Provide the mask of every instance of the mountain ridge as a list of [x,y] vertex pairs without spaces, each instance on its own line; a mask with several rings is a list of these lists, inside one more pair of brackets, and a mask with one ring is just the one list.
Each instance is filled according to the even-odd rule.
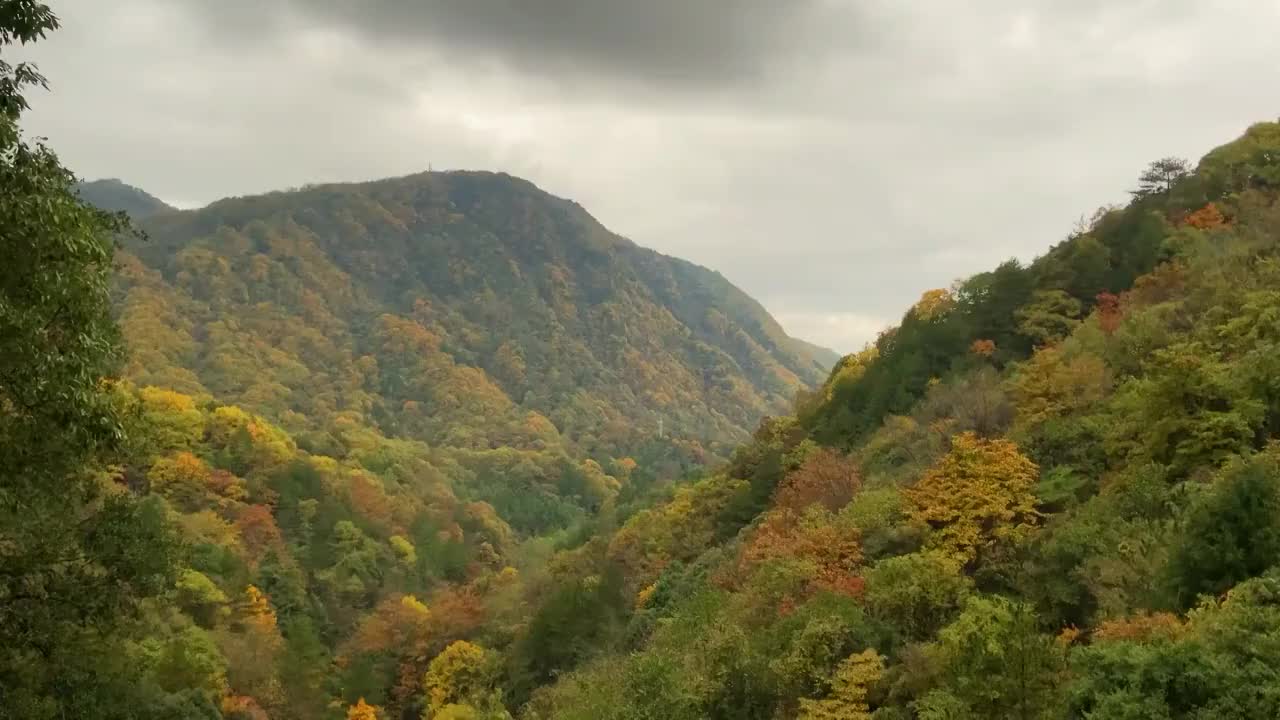
[[[383,361],[392,335],[425,331],[415,362],[435,353],[446,383],[476,382],[503,415],[538,412],[586,453],[630,452],[636,426],[688,442],[688,457],[711,458],[747,435],[759,417],[786,409],[797,391],[822,382],[833,356],[789,336],[765,308],[714,270],[649,249],[607,229],[580,205],[506,173],[454,171],[421,173],[360,183],[333,183],[220,200],[200,209],[156,212],[138,218],[147,240],[126,240],[118,304],[136,358],[130,376],[141,382],[219,397],[276,418],[311,419],[348,411],[378,415],[386,431],[452,445],[446,425],[471,427],[480,421],[461,398],[443,399],[435,387],[403,392],[421,367],[388,380],[385,362],[348,388],[332,406],[321,408],[303,398],[310,383],[334,383],[333,366],[352,367],[363,357]],[[421,402],[430,416],[414,429],[397,419],[404,402]],[[501,445],[512,437],[486,432],[462,444]],[[310,350],[282,348],[309,328],[315,332]],[[155,328],[156,316],[167,316],[168,328],[185,328],[176,335]]]

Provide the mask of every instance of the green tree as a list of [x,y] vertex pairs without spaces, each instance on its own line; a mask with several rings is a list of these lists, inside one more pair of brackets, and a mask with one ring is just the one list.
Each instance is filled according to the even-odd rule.
[[890,558],[880,561],[866,575],[867,587],[865,597],[868,609],[872,614],[891,625],[907,640],[923,640],[933,636],[936,631],[954,617],[972,590],[972,583],[961,571],[959,563],[941,553],[934,551]]
[[[17,123],[27,104],[23,90],[46,83],[33,66],[0,61],[0,248],[7,259],[0,268],[0,685],[5,691],[0,716],[30,718],[143,716],[129,670],[87,672],[108,651],[119,620],[172,582],[171,542],[163,511],[156,503],[139,503],[110,478],[109,466],[126,446],[119,397],[111,386],[122,354],[118,330],[111,317],[109,287],[115,235],[125,229],[125,220],[85,207],[73,192],[74,177],[46,145],[25,141]],[[47,5],[31,0],[0,0],[0,49],[40,40],[59,25]]]
[[1033,609],[1026,604],[1000,597],[975,597],[970,598],[959,617],[939,633],[938,642],[929,648],[940,669],[941,687],[922,698],[921,717],[937,720],[959,717],[1033,719],[1054,717],[1056,685],[1062,662],[1060,649],[1052,638],[1039,632]]
[[1280,470],[1272,457],[1262,456],[1230,466],[1212,489],[1189,510],[1186,521],[1169,561],[1169,573],[1176,599],[1182,607],[1189,607],[1202,595],[1218,595],[1239,582],[1258,575],[1280,562]]

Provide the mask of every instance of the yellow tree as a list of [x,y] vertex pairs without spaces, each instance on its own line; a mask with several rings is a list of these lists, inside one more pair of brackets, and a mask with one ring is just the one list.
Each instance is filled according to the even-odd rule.
[[909,504],[908,513],[912,519],[933,529],[930,544],[966,563],[972,563],[981,552],[1002,542],[1019,540],[1033,528],[1039,516],[1035,509],[1032,488],[1038,476],[1038,467],[1019,452],[1015,444],[1003,439],[983,440],[971,432],[954,437],[951,450],[912,487],[903,492]]
[[480,646],[464,641],[455,641],[431,661],[423,681],[429,709],[436,712],[448,705],[463,703],[487,688],[489,663],[488,653]]
[[347,713],[347,720],[378,720],[377,715],[377,708],[366,703],[362,696],[355,705],[350,706]]
[[884,669],[883,658],[870,649],[845,659],[836,671],[831,681],[831,692],[828,697],[820,700],[801,699],[799,720],[868,720],[872,717],[867,699],[869,688],[881,679]]
[[925,292],[912,310],[916,316],[922,320],[929,321],[942,316],[954,306],[955,300],[954,295],[947,289],[934,289]]

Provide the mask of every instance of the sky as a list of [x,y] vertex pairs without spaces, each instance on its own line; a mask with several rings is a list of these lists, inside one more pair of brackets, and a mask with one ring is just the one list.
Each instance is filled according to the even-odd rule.
[[762,302],[792,334],[845,352],[856,350],[897,319],[922,293],[1015,257],[1030,261],[1101,205],[1122,201],[1146,163],[1172,154],[1194,160],[1255,122],[1280,118],[1280,0],[362,0],[48,0],[64,28],[19,56],[38,61],[54,92],[34,97],[27,130],[46,136],[65,162],[84,178],[118,177],[180,207],[315,182],[356,181],[436,169],[492,169],[528,178],[553,194],[577,200],[610,229],[648,247],[713,268]]

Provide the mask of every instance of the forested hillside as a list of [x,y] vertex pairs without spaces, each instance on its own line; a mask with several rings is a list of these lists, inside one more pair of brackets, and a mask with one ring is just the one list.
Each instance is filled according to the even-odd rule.
[[768,420],[725,467],[560,559],[567,566],[560,592],[588,598],[597,613],[570,615],[550,603],[534,616],[569,653],[547,652],[545,686],[528,695],[522,677],[493,675],[524,719],[743,718],[965,720],[971,718],[1267,718],[1280,716],[1280,408],[1276,377],[1280,377],[1280,123],[1262,123],[1192,166],[1171,158],[1151,164],[1126,207],[1108,208],[1028,267],[1014,262],[924,295],[899,324],[861,352],[843,359],[820,390],[799,399],[793,414]]
[[[760,307],[715,273],[644,250],[604,230],[580,208],[504,175],[453,172],[236,199],[181,213],[120,182],[81,185],[50,150],[19,132],[26,92],[44,82],[32,66],[0,65],[0,387],[0,718],[142,720],[879,720],[1280,718],[1280,193],[1280,123],[1261,123],[1193,165],[1169,158],[1150,165],[1125,206],[1105,208],[1029,266],[1014,262],[928,293],[872,345],[819,371],[821,350],[788,338]],[[58,21],[40,2],[0,0],[0,49],[40,40]]]
[[524,181],[503,175],[459,172],[426,174],[359,185],[337,185],[221,201],[199,211],[158,214],[139,223],[149,237],[122,254],[118,303],[133,356],[126,373],[134,381],[237,403],[275,419],[289,430],[316,436],[338,418],[375,425],[389,435],[471,450],[564,442],[576,454],[604,458],[656,452],[662,447],[694,464],[728,452],[764,414],[785,410],[798,389],[818,383],[830,364],[815,358],[816,349],[788,337],[762,307],[714,272],[644,249],[607,231],[576,204],[550,196]]
[[159,213],[175,211],[176,209],[138,188],[128,185],[117,179],[105,179],[94,181],[77,183],[74,189],[77,195],[85,202],[96,207],[115,212],[123,212],[138,221]]

